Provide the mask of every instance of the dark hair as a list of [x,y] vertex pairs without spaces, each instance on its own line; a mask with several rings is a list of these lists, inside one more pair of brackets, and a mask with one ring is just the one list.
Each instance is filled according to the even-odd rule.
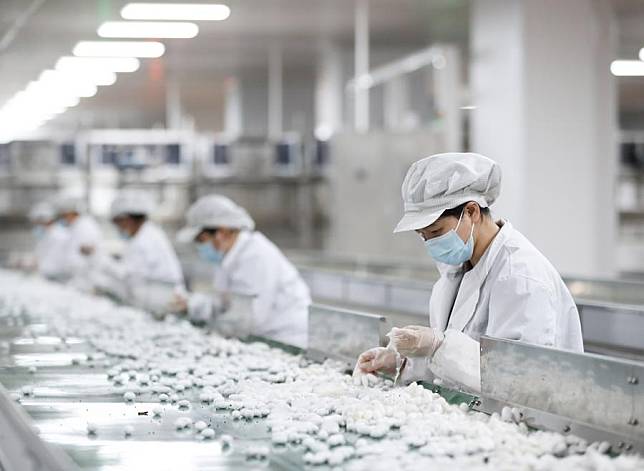
[[[466,202],[458,206],[444,211],[439,218],[439,219],[451,216],[458,218],[460,217],[464,209],[470,202]],[[476,203],[479,207],[482,216],[488,218],[486,217],[490,217],[490,211],[489,207],[482,207]]]
[[202,229],[201,233],[206,233],[214,236],[215,234],[219,229],[220,228],[206,228]]
[[147,215],[141,214],[128,214],[128,217],[132,219],[137,223],[141,224],[145,222],[147,219]]

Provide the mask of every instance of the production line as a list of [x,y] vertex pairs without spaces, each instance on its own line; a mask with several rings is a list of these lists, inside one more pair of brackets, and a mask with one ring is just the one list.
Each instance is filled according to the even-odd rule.
[[[482,395],[473,395],[431,385],[394,387],[391,380],[368,375],[357,380],[346,373],[357,353],[382,338],[388,329],[386,318],[318,306],[311,307],[308,353],[263,339],[248,341],[228,340],[175,319],[159,321],[139,310],[16,273],[1,272],[3,337],[0,380],[3,384],[2,416],[16,417],[22,428],[15,447],[0,450],[9,470],[27,468],[24,460],[41,460],[37,469],[200,469],[300,469],[304,466],[353,470],[424,464],[442,469],[641,469],[644,461],[630,452],[644,450],[644,436],[638,420],[643,414],[642,366],[625,361],[488,339],[481,342]],[[530,365],[522,373],[511,365]],[[19,401],[22,411],[16,412],[13,401]]]

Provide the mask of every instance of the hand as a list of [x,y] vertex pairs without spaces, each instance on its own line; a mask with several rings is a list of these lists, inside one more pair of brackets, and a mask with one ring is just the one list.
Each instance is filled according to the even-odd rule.
[[90,256],[95,252],[95,248],[93,246],[89,245],[81,245],[80,250],[81,254],[85,256]]
[[186,297],[178,293],[174,293],[173,297],[168,307],[169,311],[175,313],[181,313],[183,314],[187,312],[188,308],[188,301]]
[[366,351],[361,354],[358,359],[354,370],[354,374],[361,373],[365,374],[368,373],[380,372],[392,375],[396,374],[397,358],[396,354],[394,351],[381,347],[377,347]]
[[393,328],[388,335],[395,350],[405,357],[431,357],[441,344],[443,336],[431,327],[417,326],[412,325],[401,328]]

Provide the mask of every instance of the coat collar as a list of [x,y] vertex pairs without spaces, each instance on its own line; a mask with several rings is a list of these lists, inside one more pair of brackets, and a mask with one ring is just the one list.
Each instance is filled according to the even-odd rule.
[[222,263],[222,268],[227,269],[231,267],[235,262],[239,255],[243,250],[246,245],[250,242],[252,236],[251,232],[244,230],[240,231],[236,240],[234,244],[229,251],[224,257]]
[[478,302],[480,293],[480,289],[486,279],[502,248],[506,243],[513,229],[510,223],[500,220],[501,228],[480,260],[472,269],[464,273],[456,297],[449,321],[448,327],[462,332],[466,326],[474,315]]

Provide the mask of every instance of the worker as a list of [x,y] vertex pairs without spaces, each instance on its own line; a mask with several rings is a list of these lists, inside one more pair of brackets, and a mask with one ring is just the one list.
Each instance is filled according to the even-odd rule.
[[480,391],[480,337],[484,335],[579,352],[584,350],[579,316],[574,300],[553,265],[508,221],[493,219],[489,208],[500,194],[501,171],[497,163],[481,155],[473,153],[445,153],[431,156],[416,162],[409,169],[402,185],[404,213],[394,232],[415,231],[423,240],[427,251],[436,263],[441,276],[433,287],[429,307],[429,326],[411,326],[391,330],[391,349],[375,348],[363,353],[358,360],[356,371],[364,373],[379,371],[392,372],[399,370],[401,381],[438,378],[473,391]]
[[111,261],[103,263],[102,269],[106,277],[102,279],[101,289],[109,292],[122,300],[127,300],[132,294],[131,288],[137,284],[154,283],[166,284],[170,287],[182,288],[183,284],[183,275],[180,264],[175,251],[170,241],[161,228],[149,219],[154,210],[154,204],[151,197],[146,192],[135,190],[122,190],[112,202],[110,213],[113,224],[117,227],[119,235],[126,243],[121,259],[117,262]]
[[69,231],[69,236],[65,245],[64,254],[65,263],[63,269],[69,278],[72,285],[84,291],[92,291],[93,287],[90,274],[100,259],[104,256],[103,247],[103,237],[98,223],[87,213],[85,204],[81,198],[62,195],[56,199],[56,206],[59,223]]
[[33,226],[33,234],[36,240],[36,244],[34,252],[35,257],[33,267],[43,277],[54,280],[62,280],[65,278],[64,265],[64,249],[68,239],[69,235],[67,230],[56,223],[56,212],[52,204],[44,201],[34,205],[29,214],[29,218]]
[[260,232],[254,230],[256,224],[245,210],[226,197],[218,195],[209,195],[201,198],[191,206],[187,214],[187,226],[179,232],[178,237],[181,242],[195,242],[201,257],[216,266],[214,281],[214,296],[208,297],[194,293],[179,301],[180,307],[186,310],[194,322],[210,322],[226,309],[226,297],[229,293],[250,296],[255,296],[252,303],[252,334],[305,348],[308,342],[308,308],[311,301],[309,291],[296,269],[276,246]]

